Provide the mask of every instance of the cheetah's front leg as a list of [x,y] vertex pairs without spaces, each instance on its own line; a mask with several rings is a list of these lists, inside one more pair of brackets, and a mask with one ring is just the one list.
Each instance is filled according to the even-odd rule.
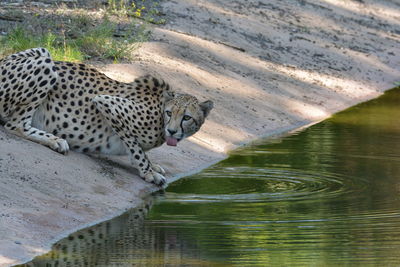
[[128,139],[120,137],[128,147],[130,156],[131,162],[134,167],[139,170],[139,174],[145,181],[157,184],[158,185],[162,185],[166,183],[166,178],[162,175],[166,173],[160,166],[155,164],[151,164],[145,153],[135,139]]
[[140,126],[134,123],[136,122],[131,120],[136,116],[134,106],[136,105],[130,100],[113,96],[102,95],[94,97],[93,101],[97,108],[123,142],[127,148],[127,151],[130,156],[131,162],[134,167],[139,170],[139,174],[145,181],[154,183],[157,185],[161,185],[165,184],[166,180],[164,176],[165,172],[159,165],[153,164],[150,161],[138,141],[138,136],[142,130]]

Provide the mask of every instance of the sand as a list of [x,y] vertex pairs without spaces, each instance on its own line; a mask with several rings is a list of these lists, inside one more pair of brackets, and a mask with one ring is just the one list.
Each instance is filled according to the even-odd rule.
[[[165,167],[169,182],[202,169],[226,157],[228,151],[256,139],[285,131],[327,118],[333,113],[380,95],[400,81],[400,4],[393,1],[282,0],[270,1],[187,0],[161,2],[168,24],[154,26],[152,39],[135,52],[135,61],[129,64],[97,66],[109,76],[122,81],[130,81],[142,74],[148,73],[160,75],[178,91],[197,95],[201,100],[212,99],[216,107],[200,132],[174,148],[163,146],[148,153],[151,159]],[[0,266],[7,266],[26,261],[49,250],[53,242],[78,229],[115,216],[141,203],[142,199],[159,188],[141,180],[130,166],[126,157],[98,157],[71,152],[65,157],[45,147],[8,134],[0,127]]]

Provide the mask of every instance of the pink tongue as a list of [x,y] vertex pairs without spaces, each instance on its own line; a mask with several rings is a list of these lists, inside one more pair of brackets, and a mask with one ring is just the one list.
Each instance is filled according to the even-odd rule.
[[166,139],[167,145],[172,146],[176,146],[178,141],[176,138],[171,137],[167,137]]

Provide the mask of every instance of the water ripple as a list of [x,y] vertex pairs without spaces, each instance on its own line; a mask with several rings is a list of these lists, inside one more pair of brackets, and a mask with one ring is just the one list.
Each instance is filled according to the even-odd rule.
[[[187,183],[193,183],[194,186],[201,179],[201,183],[214,184],[213,189],[211,194],[209,189],[203,193],[200,187],[196,190],[189,193],[182,192],[178,182],[176,186],[171,187],[167,196],[167,201],[192,202],[214,202],[218,201],[241,202],[270,201],[307,200],[319,198],[336,198],[342,194],[349,194],[356,191],[359,192],[365,189],[368,183],[362,180],[338,175],[327,172],[317,172],[289,169],[271,169],[240,167],[234,168],[230,167],[228,168],[212,169],[197,176],[190,181],[186,180],[186,186],[192,189]],[[179,193],[174,193],[177,189]],[[357,186],[353,186],[356,182]]]

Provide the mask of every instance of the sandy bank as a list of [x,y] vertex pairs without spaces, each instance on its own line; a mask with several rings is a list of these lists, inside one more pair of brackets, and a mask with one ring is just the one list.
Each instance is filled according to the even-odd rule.
[[[215,107],[201,132],[181,143],[177,148],[163,147],[150,152],[151,159],[165,167],[169,181],[207,166],[225,157],[226,152],[241,144],[268,134],[280,132],[328,117],[332,113],[377,96],[400,80],[400,5],[390,1],[337,1],[331,0],[309,1],[304,0],[258,1],[187,0],[183,1],[167,1],[162,4],[168,25],[154,28],[152,41],[145,44],[136,53],[137,60],[131,64],[100,66],[102,70],[115,79],[129,81],[144,73],[157,73],[179,91],[190,93],[203,99],[213,99]],[[27,260],[48,250],[57,239],[87,225],[112,217],[141,202],[142,197],[158,189],[140,179],[124,157],[98,158],[72,152],[67,156],[60,155],[44,147],[8,134],[0,127],[0,266],[6,266]]]

